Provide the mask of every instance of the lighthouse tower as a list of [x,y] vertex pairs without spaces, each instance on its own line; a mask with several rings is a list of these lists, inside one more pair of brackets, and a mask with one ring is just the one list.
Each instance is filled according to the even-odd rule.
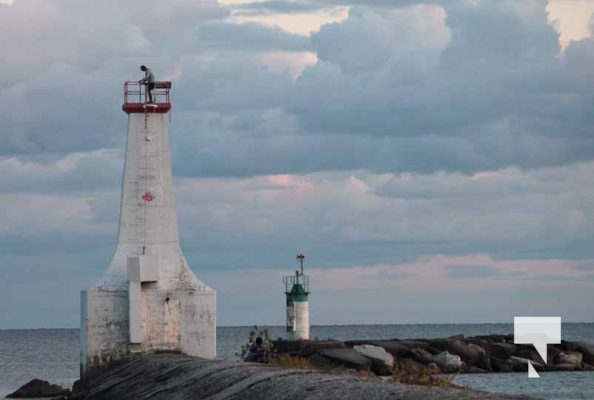
[[170,109],[170,82],[156,82],[153,92],[154,103],[146,103],[144,86],[135,81],[125,83],[123,111],[128,114],[128,130],[117,247],[112,261],[103,279],[94,287],[81,293],[81,378],[133,353],[146,353],[158,350],[169,350],[206,358],[214,358],[216,353],[216,291],[208,287],[195,276],[189,267],[180,248],[176,213],[173,192],[166,116]]
[[285,285],[286,303],[286,327],[288,334],[288,340],[308,340],[310,328],[309,315],[309,303],[308,299],[309,291],[309,277],[304,274],[303,266],[305,258],[303,253],[299,252],[296,257],[301,267],[295,271],[295,275],[286,276],[282,279]]

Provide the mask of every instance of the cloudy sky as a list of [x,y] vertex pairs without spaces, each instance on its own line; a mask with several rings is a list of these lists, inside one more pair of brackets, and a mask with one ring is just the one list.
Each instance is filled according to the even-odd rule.
[[296,250],[304,250],[312,282],[311,311],[313,323],[512,322],[515,315],[559,315],[566,321],[594,321],[594,29],[592,0],[266,0],[103,0],[0,0],[0,328],[35,327],[74,327],[79,325],[79,292],[100,280],[115,249],[127,117],[121,110],[123,81],[140,78],[139,64],[151,65],[158,78],[173,80],[173,109],[169,126],[182,247],[196,275],[217,290],[220,325],[284,324],[283,275],[293,271]]

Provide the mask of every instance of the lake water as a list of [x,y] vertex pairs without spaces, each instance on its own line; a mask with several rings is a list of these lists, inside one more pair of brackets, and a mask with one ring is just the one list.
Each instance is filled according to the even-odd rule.
[[[33,378],[43,379],[69,388],[78,377],[79,365],[79,329],[39,329],[37,330],[0,330],[0,396],[10,393]],[[481,390],[501,393],[533,395],[545,399],[557,400],[572,399],[580,400],[594,399],[594,372],[553,372],[541,374],[541,379],[528,379],[525,373],[458,375],[455,380],[456,383]],[[311,338],[344,340],[359,339],[426,338],[446,337],[461,334],[466,336],[490,334],[504,334],[513,333],[513,324],[429,324],[427,325],[363,325],[313,326],[311,330]],[[246,341],[253,327],[219,327],[217,331],[218,337],[218,354],[220,358],[232,359]],[[594,343],[594,323],[575,324],[564,323],[562,329],[563,339],[567,340]],[[267,327],[272,338],[283,337],[284,327]]]

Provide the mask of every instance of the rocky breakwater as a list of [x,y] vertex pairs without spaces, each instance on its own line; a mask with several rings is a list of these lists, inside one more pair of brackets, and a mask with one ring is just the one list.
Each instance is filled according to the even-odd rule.
[[273,347],[278,354],[288,354],[292,356],[306,358],[314,365],[323,368],[341,368],[372,371],[377,375],[390,375],[397,369],[424,369],[432,373],[480,373],[503,372],[527,372],[529,360],[537,371],[594,371],[594,346],[586,343],[571,342],[563,341],[559,344],[549,344],[546,364],[532,345],[515,345],[513,335],[489,335],[470,337],[457,336],[448,338],[432,339],[387,340],[319,341],[290,342],[280,340],[274,342]]
[[378,378],[364,378],[344,373],[338,374],[323,373],[315,370],[286,368],[272,365],[237,362],[204,360],[177,354],[155,354],[142,357],[128,362],[104,372],[86,381],[84,387],[80,384],[73,397],[80,400],[135,400],[139,399],[170,400],[202,399],[207,400],[262,400],[309,400],[412,399],[419,400],[436,399],[447,400],[482,399],[487,400],[512,399],[528,399],[524,397],[501,396],[459,388],[441,388],[416,386],[382,381]]

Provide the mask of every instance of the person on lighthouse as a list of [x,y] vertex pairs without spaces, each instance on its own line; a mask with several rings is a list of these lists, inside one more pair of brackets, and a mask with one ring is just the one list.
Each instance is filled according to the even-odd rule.
[[140,68],[141,71],[145,72],[145,77],[138,82],[146,85],[146,88],[145,93],[147,97],[148,95],[148,103],[153,103],[153,97],[152,90],[154,89],[155,85],[154,80],[154,76],[150,68],[146,67],[145,65],[141,65]]

